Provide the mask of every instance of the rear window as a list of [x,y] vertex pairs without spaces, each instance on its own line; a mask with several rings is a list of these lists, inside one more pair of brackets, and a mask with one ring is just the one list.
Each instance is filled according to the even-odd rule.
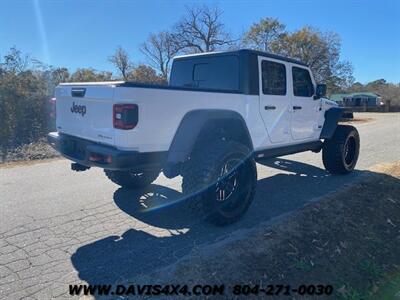
[[239,60],[237,56],[232,55],[230,56],[204,57],[197,57],[179,60],[174,61],[170,79],[170,85],[173,86],[199,88],[216,90],[239,91]]

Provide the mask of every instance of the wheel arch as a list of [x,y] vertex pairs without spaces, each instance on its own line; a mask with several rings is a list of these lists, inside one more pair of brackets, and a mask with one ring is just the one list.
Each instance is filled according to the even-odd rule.
[[337,127],[339,121],[342,117],[344,110],[343,108],[337,107],[332,107],[326,111],[324,115],[325,119],[321,132],[320,137],[320,139],[328,139],[332,137]]
[[179,175],[179,165],[187,160],[187,159],[199,140],[206,135],[214,131],[215,129],[227,132],[229,139],[238,141],[245,144],[247,146],[253,151],[253,146],[251,137],[245,121],[241,115],[238,112],[230,110],[214,109],[204,109],[200,110],[194,110],[187,113],[182,119],[176,131],[168,151],[168,154],[165,166],[163,170],[165,176],[171,178]]

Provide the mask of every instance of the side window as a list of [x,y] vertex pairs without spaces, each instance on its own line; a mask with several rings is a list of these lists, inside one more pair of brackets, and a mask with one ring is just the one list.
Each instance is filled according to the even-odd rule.
[[270,95],[286,95],[286,69],[284,64],[264,60],[262,63],[262,84],[263,94]]
[[305,97],[311,97],[314,93],[314,86],[311,80],[311,78],[308,70],[303,68],[293,67],[292,70],[293,84],[293,88],[294,96]]

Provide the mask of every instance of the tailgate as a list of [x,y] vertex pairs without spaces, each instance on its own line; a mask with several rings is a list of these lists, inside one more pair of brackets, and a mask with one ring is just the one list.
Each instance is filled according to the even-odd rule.
[[101,84],[97,85],[61,85],[56,88],[56,125],[59,132],[106,144],[114,145],[113,110],[114,85],[110,84]]

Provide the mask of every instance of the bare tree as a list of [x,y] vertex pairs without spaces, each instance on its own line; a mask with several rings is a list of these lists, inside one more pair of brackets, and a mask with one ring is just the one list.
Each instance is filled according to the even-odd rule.
[[10,71],[15,73],[19,73],[25,71],[29,65],[30,60],[28,55],[23,55],[21,51],[19,50],[14,46],[10,48],[9,53],[6,54],[3,59],[3,63],[0,63],[0,67],[4,68],[5,70]]
[[179,49],[173,38],[172,34],[166,31],[163,31],[156,34],[150,34],[146,41],[140,47],[140,51],[146,56],[148,60],[150,65],[161,73],[164,80],[167,80],[172,59],[177,53]]
[[175,25],[174,32],[174,38],[179,48],[186,52],[197,53],[214,51],[225,46],[228,47],[233,44],[233,40],[230,37],[229,33],[224,30],[224,25],[221,21],[222,12],[216,7],[201,6],[203,7],[195,7],[187,8],[187,14]]
[[109,62],[110,62],[118,69],[121,74],[123,79],[127,81],[130,72],[132,68],[132,64],[129,57],[128,53],[120,46],[118,46],[118,47],[113,55],[108,58]]

